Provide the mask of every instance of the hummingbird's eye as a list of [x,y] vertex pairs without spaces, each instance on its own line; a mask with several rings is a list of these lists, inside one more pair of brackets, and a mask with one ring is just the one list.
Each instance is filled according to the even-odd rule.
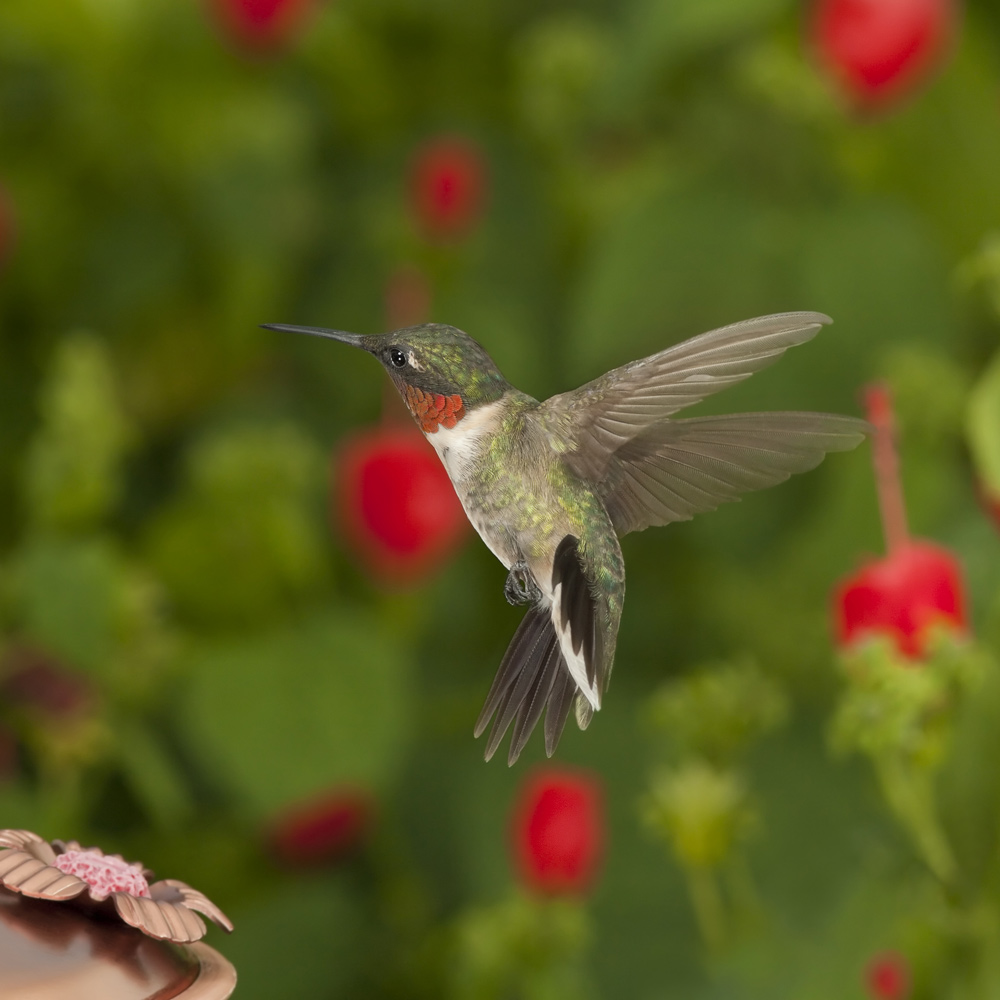
[[407,358],[403,351],[396,349],[392,349],[389,353],[389,359],[390,363],[393,367],[400,368],[404,367],[407,363]]

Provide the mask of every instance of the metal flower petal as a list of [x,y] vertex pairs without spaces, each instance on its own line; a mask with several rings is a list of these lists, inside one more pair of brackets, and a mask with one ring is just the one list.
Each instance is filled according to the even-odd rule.
[[207,927],[195,910],[208,917],[228,932],[234,928],[225,914],[201,893],[180,881],[171,879],[147,884],[153,873],[136,863],[128,863],[119,855],[107,855],[97,847],[82,848],[76,841],[49,843],[28,830],[0,830],[0,885],[12,891],[36,898],[55,901],[75,901],[82,905],[116,913],[126,923],[153,938],[189,944],[204,936]]

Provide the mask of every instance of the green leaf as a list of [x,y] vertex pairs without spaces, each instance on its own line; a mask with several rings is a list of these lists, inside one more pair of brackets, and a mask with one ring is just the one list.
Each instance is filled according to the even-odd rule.
[[49,537],[34,537],[16,557],[13,568],[15,599],[23,629],[28,637],[76,666],[99,674],[108,663],[112,652],[115,591],[123,568],[112,542],[106,538],[70,541]]
[[652,695],[646,706],[646,717],[677,757],[702,756],[715,764],[730,764],[758,738],[783,723],[788,713],[787,699],[781,687],[750,660],[707,666],[699,671],[668,682]]
[[969,398],[967,416],[967,429],[970,448],[979,478],[988,492],[1000,498],[1000,354],[998,352],[975,386]]
[[132,433],[117,403],[110,360],[103,344],[91,335],[77,334],[64,340],[55,354],[41,401],[43,423],[29,450],[25,472],[25,494],[32,520],[44,527],[67,528],[87,527],[107,513],[119,496],[119,464]]
[[574,313],[572,377],[589,380],[605,370],[659,350],[712,326],[777,310],[787,299],[776,293],[787,267],[776,234],[789,230],[790,219],[779,210],[718,187],[698,186],[671,191],[657,191],[640,198],[616,217],[596,241],[582,273]]
[[176,764],[153,730],[146,726],[119,718],[115,724],[115,735],[118,742],[117,760],[123,771],[128,786],[156,825],[169,829],[180,827],[191,816],[193,803],[190,791]]
[[385,788],[400,761],[405,735],[409,661],[404,651],[386,635],[385,625],[367,613],[342,613],[316,617],[292,627],[194,652],[188,664],[192,675],[182,712],[182,727],[207,770],[225,783],[248,810],[260,818],[338,784]]
[[325,572],[319,501],[321,495],[323,458],[318,448],[293,424],[258,427],[239,427],[210,434],[193,448],[188,458],[187,484],[178,497],[161,511],[150,527],[148,547],[150,558],[180,609],[190,617],[210,625],[259,623],[262,618],[273,618],[295,597],[322,581]]
[[626,104],[636,101],[656,78],[683,61],[701,55],[706,51],[737,40],[752,31],[774,22],[789,6],[788,0],[641,0],[635,5],[624,48],[630,56],[622,62],[618,78],[612,86],[612,100],[619,113],[627,114]]

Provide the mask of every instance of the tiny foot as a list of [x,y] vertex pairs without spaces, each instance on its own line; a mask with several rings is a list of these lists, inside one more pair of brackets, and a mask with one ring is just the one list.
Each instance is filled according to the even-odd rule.
[[505,599],[512,605],[516,605],[532,603],[540,599],[541,593],[524,562],[518,562],[511,567],[504,586]]

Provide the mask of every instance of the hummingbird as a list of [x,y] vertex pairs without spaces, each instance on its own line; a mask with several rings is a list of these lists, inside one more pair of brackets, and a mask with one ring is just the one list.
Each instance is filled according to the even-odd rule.
[[529,605],[502,659],[474,729],[477,739],[494,720],[484,750],[490,760],[513,723],[507,763],[514,764],[544,713],[545,754],[553,755],[572,708],[579,729],[586,729],[601,704],[612,671],[625,591],[625,570],[619,538],[631,532],[683,520],[818,466],[826,453],[855,448],[870,429],[866,421],[850,416],[810,412],[765,412],[673,419],[674,414],[770,365],[789,348],[810,341],[831,318],[817,312],[790,312],[747,320],[707,332],[613,370],[576,389],[541,401],[511,386],[479,342],[454,326],[426,323],[372,336],[324,328],[269,324],[264,328],[329,338],[365,350],[381,363],[416,421],[444,465],[469,520],[508,573],[503,592],[510,603]]

